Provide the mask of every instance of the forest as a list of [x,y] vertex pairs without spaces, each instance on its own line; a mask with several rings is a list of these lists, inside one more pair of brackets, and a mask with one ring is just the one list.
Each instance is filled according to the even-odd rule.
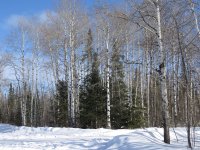
[[119,0],[112,2],[105,0],[94,0],[93,6],[86,7],[83,0],[60,0],[55,2],[55,8],[44,13],[42,17],[34,16],[20,16],[5,40],[6,48],[2,50],[0,60],[0,122],[21,126],[29,126],[33,127],[44,126],[58,127],[93,128],[127,129],[150,127],[164,127],[164,143],[170,143],[169,127],[187,127],[189,145],[191,148],[191,132],[190,128],[200,126],[200,23],[200,4],[198,0]]

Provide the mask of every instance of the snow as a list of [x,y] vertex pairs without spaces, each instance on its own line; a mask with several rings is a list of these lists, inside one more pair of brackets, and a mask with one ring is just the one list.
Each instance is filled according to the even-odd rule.
[[[41,127],[36,128],[26,127],[18,127],[10,125],[4,124],[0,124],[0,150],[156,150],[170,150],[174,149],[181,150],[187,150],[187,139],[186,128],[176,128],[174,133],[174,129],[170,129],[171,145],[163,143],[163,128],[151,128],[130,130],[126,129],[113,130],[107,129],[89,129],[67,128],[63,128]],[[198,145],[200,140],[200,128],[196,128],[196,138],[195,136],[196,144],[196,149],[200,149],[200,145]]]

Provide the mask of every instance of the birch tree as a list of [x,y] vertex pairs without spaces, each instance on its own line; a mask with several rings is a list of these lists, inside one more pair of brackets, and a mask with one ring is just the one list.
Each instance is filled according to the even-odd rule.
[[[9,44],[11,48],[17,50],[18,54],[14,56],[19,62],[13,60],[12,63],[11,63],[15,70],[15,72],[17,75],[17,79],[19,82],[19,87],[21,90],[21,98],[20,105],[21,109],[22,125],[26,126],[27,124],[27,110],[26,105],[27,107],[26,93],[27,95],[26,87],[27,83],[26,82],[26,70],[25,54],[27,51],[28,34],[27,36],[28,29],[28,20],[22,17],[18,19],[17,25],[12,32],[11,36],[9,38]],[[20,65],[20,66],[18,65],[19,63]]]
[[143,1],[143,6],[139,7],[136,8],[134,5],[132,5],[137,12],[135,17],[139,19],[138,20],[134,20],[132,21],[141,27],[141,28],[145,29],[154,34],[157,36],[158,47],[159,53],[159,59],[158,70],[157,70],[159,74],[161,88],[162,102],[162,114],[164,133],[164,142],[170,144],[169,126],[170,126],[168,102],[167,92],[167,88],[166,77],[167,77],[166,72],[166,56],[164,48],[162,29],[162,18],[161,11],[162,1],[158,0],[149,0],[147,1]]
[[190,6],[190,8],[192,12],[194,19],[195,26],[199,37],[200,39],[200,33],[199,22],[197,14],[195,10],[195,2],[192,0],[188,0],[188,2]]
[[[69,56],[70,63],[69,64],[69,83],[70,90],[69,88],[70,94],[69,92],[70,97],[68,99],[68,106],[70,106],[70,113],[69,111],[70,119],[70,126],[74,126],[72,127],[78,126],[79,116],[79,89],[79,81],[77,63],[78,65],[77,54],[77,50],[81,45],[82,41],[84,40],[83,38],[84,33],[87,32],[87,17],[84,11],[81,12],[80,5],[81,7],[81,1],[77,0],[71,0],[73,1],[67,0],[62,0],[60,4],[60,9],[58,12],[60,13],[62,22],[63,22],[64,28],[63,28],[65,40],[67,39],[69,40],[64,42],[65,48],[64,46],[65,53],[65,55],[68,47],[70,55]],[[68,46],[66,45],[68,42]]]
[[[36,111],[34,105],[36,102],[38,87],[38,80],[39,62],[39,54],[41,50],[40,46],[41,44],[41,32],[40,27],[41,29],[41,23],[37,22],[38,23],[32,23],[29,28],[29,36],[32,42],[32,48],[31,52],[32,56],[31,61],[32,65],[31,66],[31,105],[30,103],[31,107],[30,114],[31,112],[30,118],[30,122],[31,126],[35,125],[36,123],[36,117],[35,112],[37,112],[37,109]],[[31,22],[33,22],[32,20]]]

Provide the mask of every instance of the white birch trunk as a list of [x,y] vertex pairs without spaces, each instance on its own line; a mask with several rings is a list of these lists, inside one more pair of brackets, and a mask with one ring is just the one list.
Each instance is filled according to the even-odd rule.
[[70,125],[71,109],[70,105],[71,106],[70,91],[70,86],[69,77],[69,73],[68,69],[69,71],[69,66],[67,60],[68,49],[67,48],[67,26],[64,20],[64,33],[65,33],[64,37],[65,35],[64,40],[64,70],[65,78],[65,82],[67,82],[68,90],[67,89],[68,94],[67,101],[67,109],[68,111],[66,115],[67,115],[66,119],[67,118],[66,122],[69,126]]
[[22,72],[21,70],[22,78],[22,91],[23,89],[22,96],[21,107],[22,121],[22,125],[25,126],[27,125],[27,121],[26,118],[27,120],[26,111],[26,100],[25,96],[26,98],[25,94],[26,95],[25,74],[25,32],[22,26],[22,39],[21,43],[22,41],[21,46],[21,66]]
[[109,27],[108,27],[106,35],[107,36],[106,39],[106,45],[107,61],[107,67],[106,65],[107,69],[106,73],[107,89],[107,128],[111,128],[111,124],[110,111],[111,111],[110,104],[110,63],[109,52],[110,54],[109,47],[109,42],[110,34]]
[[162,32],[161,27],[161,23],[160,8],[160,4],[159,6],[160,1],[158,0],[156,0],[156,7],[157,17],[158,25],[157,29],[158,35],[159,48],[161,57],[159,66],[160,76],[161,89],[162,101],[162,115],[163,119],[164,135],[164,142],[170,144],[169,125],[170,127],[169,115],[168,100],[167,93],[166,76],[166,57],[165,52],[163,46]]
[[[140,57],[144,57],[142,59],[142,64],[140,74],[140,86],[141,100],[141,107],[143,110],[144,106],[144,74],[145,70],[144,72],[145,62],[145,57],[144,59],[145,55],[143,51],[143,56]],[[144,112],[142,109],[142,116],[144,116]]]
[[71,72],[71,121],[72,127],[75,127],[75,54],[74,43],[73,34],[71,30],[70,33],[70,41],[71,57],[71,70],[70,68]]
[[39,44],[40,44],[38,40],[37,43],[38,41],[37,46],[36,55],[35,70],[35,92],[34,92],[36,99],[35,99],[34,114],[34,124],[37,125],[37,101],[39,97],[38,96],[38,80],[39,66],[39,58],[38,54],[39,56],[38,52],[40,48]]
[[[139,80],[140,66],[139,64],[139,67],[136,73],[136,81],[135,94],[135,98],[134,107],[137,107],[138,93]],[[140,56],[140,43],[138,39],[138,59]]]
[[31,93],[32,91],[31,96],[31,115],[30,122],[32,127],[33,125],[33,108],[34,94],[35,91],[34,90],[35,83],[33,82],[35,81],[34,77],[35,67],[34,69],[35,65],[35,50],[33,50],[32,55],[32,78],[31,81],[32,79]]
[[151,55],[152,54],[148,55],[148,51],[150,51],[149,48],[148,37],[148,33],[146,30],[146,38],[147,36],[146,45],[146,55],[147,63],[146,67],[147,67],[146,69],[147,73],[146,71],[147,79],[147,125],[149,128],[150,124],[150,117],[149,119],[150,113],[150,104],[149,106],[150,102],[150,86],[151,72]]
[[196,29],[198,33],[200,39],[200,30],[198,20],[198,18],[195,12],[195,7],[193,6],[195,6],[193,1],[192,0],[188,0],[190,4],[191,10],[193,14],[195,22]]
[[176,58],[174,53],[174,49],[173,52],[173,58],[172,62],[173,70],[173,87],[174,93],[173,91],[174,103],[174,114],[176,118],[178,113],[177,110],[177,84],[175,83],[177,83],[176,79],[177,81],[176,76],[176,72],[175,74],[176,70],[176,63],[175,62]]

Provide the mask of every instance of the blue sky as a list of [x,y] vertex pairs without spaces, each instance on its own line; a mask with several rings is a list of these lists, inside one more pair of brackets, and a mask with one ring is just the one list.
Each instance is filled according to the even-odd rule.
[[[14,24],[17,18],[17,16],[31,16],[40,15],[47,10],[53,10],[55,5],[58,0],[1,0],[0,9],[0,43],[2,43],[5,38],[6,40],[6,37],[8,34],[11,28],[9,26],[10,24]],[[86,6],[90,8],[93,4],[95,0],[86,0]],[[112,3],[118,2],[121,0],[106,0]]]
[[[8,26],[16,17],[21,15],[26,16],[38,15],[47,10],[51,10],[54,9],[55,2],[59,0],[2,0],[0,6],[0,42],[4,39],[9,32],[9,30]],[[92,2],[95,0],[86,0],[88,6],[92,5]]]
[[15,16],[23,15],[28,16],[35,15],[37,14],[53,8],[52,1],[53,0],[2,0],[0,6],[0,42],[4,39],[9,32],[9,28],[7,27],[9,22],[14,21],[12,20],[16,17]]
[[16,14],[33,14],[33,13],[47,9],[51,9],[52,8],[52,4],[51,0],[3,0],[2,2],[1,0],[0,11],[1,9],[0,17],[1,19],[4,18],[8,17],[9,15]]

